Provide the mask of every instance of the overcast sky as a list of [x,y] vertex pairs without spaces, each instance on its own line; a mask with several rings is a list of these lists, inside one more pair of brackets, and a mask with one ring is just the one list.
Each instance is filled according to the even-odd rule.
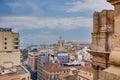
[[67,41],[75,41],[79,42],[80,41],[84,41],[91,42],[91,34],[93,26],[93,22],[92,20],[94,11],[100,11],[103,9],[113,9],[113,6],[110,4],[105,1],[107,0],[0,0],[0,27],[6,27],[13,28],[14,33],[15,32],[19,32],[21,36],[21,44],[27,43],[31,44],[48,43],[52,43],[57,41],[60,35]]

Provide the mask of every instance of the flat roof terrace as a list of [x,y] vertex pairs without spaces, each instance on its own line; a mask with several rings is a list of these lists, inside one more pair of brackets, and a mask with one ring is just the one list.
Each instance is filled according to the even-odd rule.
[[[0,76],[6,75],[11,76],[21,75],[29,72],[27,72],[27,71],[23,66],[19,65],[17,66],[15,66],[11,68],[3,69],[0,71],[6,72],[4,71],[8,71],[8,73],[2,74],[0,72]],[[15,69],[15,72],[12,71],[12,69]]]

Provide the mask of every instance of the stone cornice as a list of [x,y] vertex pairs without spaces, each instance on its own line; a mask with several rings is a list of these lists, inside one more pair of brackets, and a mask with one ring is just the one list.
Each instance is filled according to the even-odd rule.
[[105,57],[109,57],[110,52],[103,52],[90,50],[91,51],[87,51],[92,55],[94,56]]
[[120,0],[107,0],[107,2],[109,2],[113,5],[115,5],[119,3],[120,3]]

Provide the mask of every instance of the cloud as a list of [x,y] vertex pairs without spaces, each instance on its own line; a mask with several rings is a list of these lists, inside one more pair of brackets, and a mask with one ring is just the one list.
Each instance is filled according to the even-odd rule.
[[[30,0],[32,1],[28,0],[24,0],[26,1],[20,0],[16,0],[18,1],[15,1],[7,3],[7,4],[9,8],[12,12],[12,13],[19,14],[30,15],[30,14],[34,15],[41,15],[42,16],[43,15],[43,11],[41,7],[41,6],[38,5],[39,1],[38,4],[36,1]],[[29,14],[28,14],[28,13],[29,13]]]
[[13,2],[15,3],[8,3],[8,6],[13,9],[17,8],[24,7],[23,5],[17,2]]
[[0,21],[0,27],[11,27],[18,31],[24,29],[38,29],[42,28],[57,29],[72,29],[80,27],[91,27],[92,25],[92,20],[91,18],[77,17],[66,17],[62,18],[58,17],[42,17],[26,16],[1,16]]
[[78,1],[70,3],[66,3],[64,9],[66,12],[76,12],[89,11],[100,11],[104,9],[113,9],[113,6],[109,3],[106,2],[106,0],[85,0],[83,1]]
[[23,40],[25,41],[21,42],[22,44],[29,43],[33,44],[44,43],[50,43],[54,41],[55,42],[58,38],[58,36],[50,34],[36,34],[38,35],[34,34],[36,35],[32,34],[32,35],[33,36],[29,35],[22,37],[22,41]]

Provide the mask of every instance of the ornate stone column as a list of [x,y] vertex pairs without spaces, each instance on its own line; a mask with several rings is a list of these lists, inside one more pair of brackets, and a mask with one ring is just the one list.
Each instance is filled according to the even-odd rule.
[[115,33],[114,38],[114,46],[113,50],[110,55],[110,63],[115,66],[120,66],[120,0],[106,0],[109,2],[115,7],[114,16],[114,20],[115,22],[114,27],[115,25],[114,30],[114,35]]
[[114,48],[112,52],[111,51],[110,60],[111,64],[115,65],[119,65],[120,67],[120,52],[119,54],[120,48],[120,0],[106,0],[109,2],[115,7],[114,16],[114,20],[115,22],[114,27],[115,25],[114,30],[114,35],[115,33],[114,38]]

